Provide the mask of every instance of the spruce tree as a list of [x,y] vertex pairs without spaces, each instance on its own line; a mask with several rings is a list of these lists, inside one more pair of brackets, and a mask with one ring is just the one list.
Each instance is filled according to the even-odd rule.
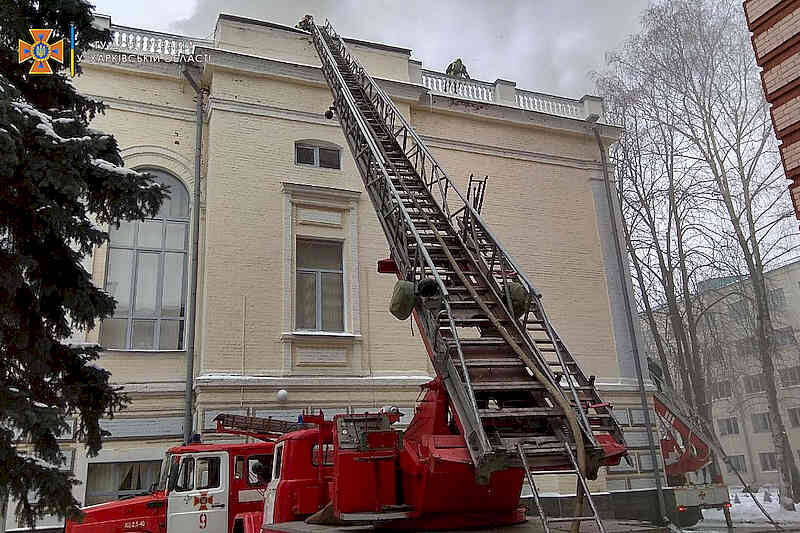
[[[76,58],[91,46],[110,42],[110,32],[93,27],[92,5],[80,0],[0,0],[0,498],[6,494],[19,503],[15,511],[19,520],[29,526],[46,514],[77,518],[80,506],[70,491],[77,481],[71,473],[61,470],[66,461],[56,438],[70,431],[73,418],[90,455],[98,454],[103,434],[98,421],[103,417],[111,417],[128,403],[122,391],[110,383],[110,373],[92,363],[99,356],[99,346],[69,345],[66,341],[76,328],[91,329],[114,312],[115,300],[94,284],[80,261],[109,238],[103,228],[124,221],[155,215],[167,191],[148,175],[125,169],[114,137],[89,128],[89,121],[104,109],[102,104],[79,94],[69,80],[69,26],[74,25]],[[18,39],[31,42],[30,28],[54,30],[50,42],[64,38],[64,65],[51,60],[52,75],[29,75],[31,61],[19,64]]]

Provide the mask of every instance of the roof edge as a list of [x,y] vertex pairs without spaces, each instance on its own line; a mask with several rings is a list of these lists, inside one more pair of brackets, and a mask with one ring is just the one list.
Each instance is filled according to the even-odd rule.
[[[308,32],[294,27],[282,24],[246,17],[224,13],[220,13],[218,19],[230,20],[230,21],[256,25],[305,35],[309,34]],[[350,38],[343,37],[344,41],[350,43],[372,48],[411,55],[411,49],[396,46]]]

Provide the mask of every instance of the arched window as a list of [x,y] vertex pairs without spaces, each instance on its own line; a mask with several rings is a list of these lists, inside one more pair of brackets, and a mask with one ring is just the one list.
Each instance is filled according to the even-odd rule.
[[188,245],[189,239],[189,198],[187,189],[179,180],[167,173],[156,169],[142,169],[156,176],[158,182],[170,187],[170,197],[165,199],[157,216],[143,221],[122,222],[118,228],[111,227],[106,274],[105,290],[118,301],[113,318],[104,320],[101,329],[101,345],[108,349],[137,350],[184,350],[185,311]]

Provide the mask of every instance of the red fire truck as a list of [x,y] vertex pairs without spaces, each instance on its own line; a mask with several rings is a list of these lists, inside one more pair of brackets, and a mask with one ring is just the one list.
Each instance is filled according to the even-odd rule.
[[241,444],[204,444],[199,442],[171,448],[166,452],[159,481],[147,495],[85,507],[82,522],[67,521],[65,533],[102,533],[186,531],[232,531],[235,517],[249,513],[261,513],[264,505],[263,495],[271,476],[275,440],[286,432],[302,429],[302,425],[267,419],[248,418],[243,425],[244,418],[221,414],[217,421],[217,432],[250,436],[260,442]]

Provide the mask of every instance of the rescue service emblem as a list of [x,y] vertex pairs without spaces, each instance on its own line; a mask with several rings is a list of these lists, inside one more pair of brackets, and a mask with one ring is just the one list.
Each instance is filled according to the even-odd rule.
[[194,497],[193,505],[199,509],[197,510],[203,511],[208,510],[208,506],[213,504],[213,495],[209,496],[207,492],[203,492],[198,496]]

